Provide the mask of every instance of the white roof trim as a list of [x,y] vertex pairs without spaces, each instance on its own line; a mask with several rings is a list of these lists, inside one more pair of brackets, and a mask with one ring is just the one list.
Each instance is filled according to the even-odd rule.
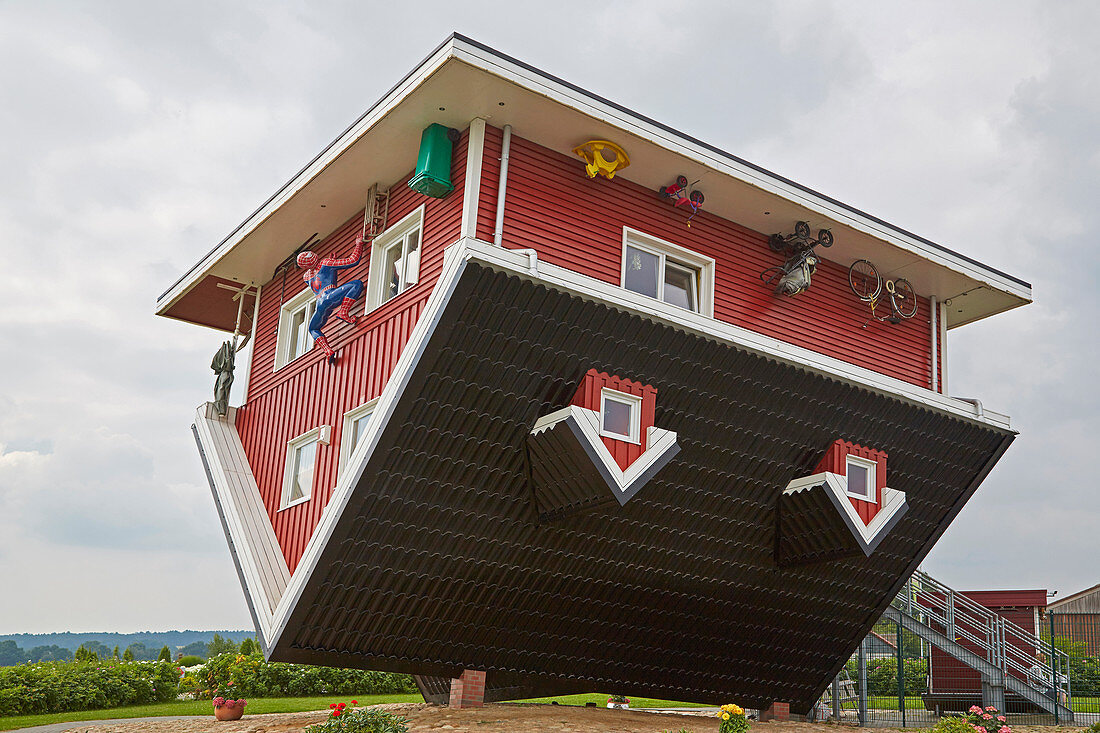
[[390,91],[216,247],[194,266],[157,300],[157,314],[163,314],[215,264],[273,213],[282,206],[445,63],[453,58],[519,85],[713,169],[795,203],[834,221],[851,227],[1000,291],[1031,301],[1031,287],[980,263],[916,237],[837,202],[707,146],[619,107],[465,38],[454,34]]

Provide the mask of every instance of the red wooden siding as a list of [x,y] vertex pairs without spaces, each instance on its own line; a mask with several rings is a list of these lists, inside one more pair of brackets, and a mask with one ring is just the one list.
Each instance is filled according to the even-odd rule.
[[654,426],[654,416],[657,390],[649,385],[590,369],[586,374],[571,404],[599,412],[601,408],[601,395],[604,388],[610,389],[641,397],[640,445],[606,437],[601,438],[620,468],[627,469],[648,448],[646,436],[648,428]]
[[[289,568],[293,573],[337,482],[344,413],[380,395],[440,273],[444,247],[459,239],[467,139],[466,133],[455,146],[451,177],[457,190],[442,200],[419,195],[407,188],[408,177],[392,186],[387,222],[394,223],[420,206],[425,205],[419,283],[370,313],[354,327],[332,318],[324,329],[339,358],[335,366],[327,365],[318,348],[274,372],[280,306],[307,287],[296,267],[287,272],[283,293],[281,276],[263,286],[246,403],[237,412],[237,426],[249,462]],[[311,500],[278,512],[288,440],[324,423],[332,426],[332,443],[318,446],[313,490]],[[314,249],[320,255],[348,256],[363,223],[361,212]],[[367,283],[370,252],[367,248],[359,265],[342,272],[340,283],[358,278]],[[352,311],[353,315],[362,315],[362,301]],[[410,150],[410,163],[415,162],[416,150]]]
[[[509,248],[534,248],[543,260],[616,285],[620,284],[623,230],[625,225],[716,259],[714,317],[929,389],[931,380],[930,310],[928,298],[920,297],[916,316],[897,325],[870,320],[869,307],[850,292],[846,268],[824,259],[808,291],[794,298],[776,296],[759,280],[762,270],[782,264],[783,258],[767,249],[767,236],[701,210],[688,229],[685,212],[662,200],[652,191],[619,177],[612,180],[586,178],[581,159],[569,157],[513,135],[511,141],[503,245]],[[491,241],[497,193],[501,130],[487,129],[477,237]],[[776,231],[793,229],[794,222],[776,222]],[[670,183],[680,171],[669,170]]]
[[842,440],[838,440],[829,446],[824,456],[813,472],[831,472],[846,476],[847,468],[846,460],[848,455],[853,455],[876,463],[875,475],[876,481],[876,501],[872,502],[847,497],[865,524],[869,523],[877,514],[881,505],[882,490],[886,485],[886,471],[887,453]]

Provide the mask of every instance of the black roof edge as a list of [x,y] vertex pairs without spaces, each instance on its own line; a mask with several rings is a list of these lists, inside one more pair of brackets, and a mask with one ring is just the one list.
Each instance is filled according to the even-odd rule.
[[883,220],[837,200],[680,131],[551,74],[462,34],[454,31],[382,95],[325,147],[196,263],[179,277],[171,286],[158,297],[158,303],[249,222],[255,216],[292,184],[296,179],[325,154],[345,135],[365,118],[387,97],[418,71],[425,62],[454,40],[459,40],[606,105],[689,142],[830,203],[971,264],[990,271],[1030,289],[1030,283]]
[[317,154],[259,206],[205,255],[184,273],[165,291],[157,299],[158,303],[178,285],[189,276],[208,258],[237,233],[254,217],[291,185],[294,181],[338,143],[341,139],[364,119],[392,93],[417,72],[427,61],[455,38],[463,38],[454,32],[438,45],[397,82],[393,85]]
[[1031,289],[1031,284],[1013,276],[883,220],[821,193],[728,152],[594,93],[501,52],[464,35],[454,32],[451,37],[469,44],[572,90],[701,147],[844,209],[972,264],[981,267]]

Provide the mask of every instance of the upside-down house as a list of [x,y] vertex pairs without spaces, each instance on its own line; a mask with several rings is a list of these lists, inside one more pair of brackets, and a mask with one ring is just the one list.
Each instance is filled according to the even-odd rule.
[[413,673],[428,698],[466,704],[544,694],[597,691],[806,711],[1015,438],[1007,416],[949,394],[946,355],[951,330],[1030,302],[1029,284],[709,145],[470,39],[454,34],[159,297],[157,314],[234,334],[227,359],[247,340],[236,365],[240,404],[203,404],[192,429],[262,645],[269,659]]

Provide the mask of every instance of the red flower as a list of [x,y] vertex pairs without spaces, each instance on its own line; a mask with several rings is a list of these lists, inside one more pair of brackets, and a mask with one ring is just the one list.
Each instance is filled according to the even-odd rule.
[[346,709],[346,704],[342,702],[337,705],[338,709],[343,710],[345,707]]
[[331,703],[329,707],[331,708],[329,709],[333,709],[337,707],[337,704],[335,703]]
[[356,700],[352,700],[350,704],[354,706],[358,704]]
[[332,717],[338,717],[342,714],[342,709],[337,708],[337,709],[333,711],[332,715],[334,716]]

